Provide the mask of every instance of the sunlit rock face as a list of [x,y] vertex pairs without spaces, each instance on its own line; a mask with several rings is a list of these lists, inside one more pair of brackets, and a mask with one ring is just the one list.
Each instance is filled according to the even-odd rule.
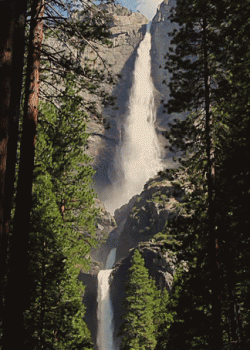
[[171,46],[171,38],[169,35],[173,30],[177,28],[177,23],[171,23],[169,18],[171,10],[175,5],[176,0],[164,0],[160,6],[159,6],[156,14],[152,21],[151,29],[152,39],[152,48],[151,52],[152,62],[152,74],[153,80],[157,94],[158,109],[157,114],[158,128],[165,130],[167,126],[167,124],[170,120],[170,116],[166,112],[161,101],[168,102],[170,95],[170,90],[168,86],[171,76],[167,68],[167,63],[166,56]]
[[136,55],[136,50],[140,42],[143,38],[145,34],[148,21],[146,17],[139,13],[133,13],[126,8],[119,5],[108,4],[103,4],[99,7],[101,11],[106,11],[110,19],[110,27],[111,35],[110,39],[111,43],[110,47],[99,47],[99,53],[100,57],[96,57],[96,54],[90,47],[86,49],[86,55],[95,60],[96,67],[103,68],[103,62],[106,62],[107,67],[106,71],[110,70],[113,76],[118,78],[115,85],[110,84],[105,87],[105,91],[111,94],[116,100],[115,106],[100,106],[100,110],[104,123],[98,123],[92,119],[88,124],[88,129],[90,133],[88,154],[94,158],[94,165],[97,170],[96,181],[97,184],[107,181],[107,176],[105,179],[105,169],[112,158],[113,154],[113,149],[117,143],[119,138],[119,133],[116,121],[124,116],[129,95],[129,90],[132,84],[132,79]]
[[[152,58],[152,76],[155,88],[155,97],[157,113],[156,125],[159,137],[161,137],[161,141],[166,147],[167,143],[166,138],[159,136],[163,133],[169,130],[169,123],[173,122],[173,119],[181,119],[185,118],[185,113],[179,114],[176,113],[168,114],[166,104],[169,100],[171,98],[169,85],[171,78],[171,73],[169,73],[166,55],[169,53],[169,49],[174,47],[171,43],[171,38],[169,35],[173,30],[178,29],[177,23],[172,23],[169,18],[171,11],[176,5],[176,0],[164,0],[158,8],[156,15],[153,19],[151,27],[152,41],[151,60]],[[177,165],[172,158],[179,155],[168,150],[165,154],[165,163],[167,168],[175,168]]]

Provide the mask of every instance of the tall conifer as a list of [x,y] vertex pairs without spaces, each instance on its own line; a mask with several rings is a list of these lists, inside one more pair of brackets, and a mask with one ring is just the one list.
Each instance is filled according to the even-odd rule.
[[127,297],[126,300],[126,313],[124,316],[124,324],[121,331],[122,336],[122,343],[121,350],[131,349],[138,350],[154,349],[156,345],[156,324],[155,320],[156,312],[159,311],[159,293],[153,281],[150,277],[143,258],[138,250],[135,250],[132,258],[126,290]]
[[[188,117],[183,121],[175,121],[168,136],[172,147],[182,151],[181,167],[175,175],[186,193],[182,203],[177,210],[177,217],[168,227],[168,232],[182,242],[180,249],[180,256],[188,261],[190,267],[194,268],[193,273],[198,274],[196,283],[203,283],[203,274],[207,276],[204,294],[212,307],[212,318],[213,338],[208,340],[207,346],[217,350],[223,347],[222,342],[239,340],[240,329],[236,338],[237,302],[239,303],[239,289],[244,290],[244,284],[238,277],[243,272],[238,261],[244,261],[243,256],[248,256],[243,247],[239,247],[237,234],[248,241],[243,232],[247,232],[248,220],[241,209],[242,198],[247,198],[248,189],[243,177],[247,178],[249,173],[246,166],[240,164],[232,169],[232,158],[237,165],[242,151],[250,141],[246,134],[249,120],[244,111],[248,105],[248,97],[243,97],[245,91],[242,87],[249,61],[246,48],[249,42],[245,33],[248,21],[242,22],[241,17],[249,8],[249,1],[243,4],[227,1],[216,2],[211,0],[204,1],[194,0],[187,1],[177,0],[177,4],[172,14],[172,20],[179,24],[180,30],[172,34],[175,48],[168,56],[167,66],[173,74],[170,86],[172,99],[168,103],[169,112],[188,112]],[[229,324],[230,332],[226,332],[227,317],[231,318]],[[242,98],[231,99],[239,94]],[[207,312],[208,321],[211,315]],[[204,303],[203,310],[207,310]]]
[[[220,265],[218,251],[220,243],[214,217],[216,213],[215,200],[214,179],[216,175],[215,168],[216,158],[215,141],[213,135],[213,124],[215,121],[215,116],[212,111],[212,106],[215,102],[216,98],[217,82],[218,76],[215,78],[215,71],[219,76],[217,66],[216,55],[217,48],[215,44],[216,32],[217,27],[214,26],[214,17],[216,9],[212,1],[191,0],[187,1],[178,0],[172,15],[172,20],[177,22],[180,27],[179,31],[175,33],[171,43],[175,45],[175,51],[169,54],[169,58],[168,65],[173,73],[173,77],[170,85],[172,98],[168,103],[169,111],[195,112],[192,126],[193,132],[188,127],[188,122],[184,121],[182,124],[185,130],[181,136],[193,145],[193,154],[192,161],[197,163],[202,162],[202,167],[198,165],[200,169],[205,175],[203,181],[207,194],[207,225],[206,234],[211,238],[208,247],[211,263],[212,312],[213,316],[213,346],[220,348],[222,343],[221,322],[220,287]],[[185,146],[185,150],[190,151],[190,144]],[[194,138],[188,138],[193,133]],[[184,134],[187,130],[189,135]]]
[[54,106],[41,103],[39,115],[37,146],[35,162],[35,173],[33,195],[33,207],[31,213],[31,228],[29,250],[29,281],[31,296],[31,303],[25,314],[25,349],[76,349],[80,348],[87,349],[91,346],[89,332],[83,319],[85,310],[83,300],[84,288],[77,279],[80,270],[88,268],[88,261],[87,257],[94,242],[95,221],[96,211],[94,204],[94,194],[90,186],[92,180],[93,170],[88,164],[90,160],[84,152],[87,140],[85,113],[81,112],[79,106],[82,100],[75,95],[74,85],[65,79],[65,95],[62,99],[60,110]]

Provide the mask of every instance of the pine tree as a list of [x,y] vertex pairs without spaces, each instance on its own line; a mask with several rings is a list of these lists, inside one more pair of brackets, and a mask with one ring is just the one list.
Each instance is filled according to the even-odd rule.
[[0,74],[1,78],[0,87],[0,93],[1,97],[0,106],[0,132],[1,136],[0,147],[0,238],[0,264],[1,268],[0,277],[0,314],[3,315],[3,306],[2,304],[6,279],[7,263],[6,265],[11,214],[11,209],[13,200],[14,186],[14,180],[18,131],[17,125],[22,85],[22,78],[24,51],[24,32],[27,1],[23,0],[18,2],[14,1],[2,1],[0,5],[3,18],[1,22],[1,30],[3,34],[0,41]]
[[[239,304],[247,305],[243,292],[249,280],[245,273],[246,283],[242,279],[244,261],[248,258],[248,253],[238,241],[244,241],[248,248],[248,220],[241,202],[248,202],[249,188],[246,181],[249,175],[249,168],[239,161],[240,154],[244,152],[248,155],[249,138],[248,134],[249,118],[245,113],[248,108],[248,99],[242,86],[245,82],[244,77],[247,73],[249,65],[248,50],[249,41],[247,33],[248,21],[242,21],[242,14],[250,9],[248,1],[243,4],[226,1],[183,1],[179,0],[171,18],[179,24],[181,30],[173,33],[173,44],[177,45],[168,58],[167,65],[174,75],[170,85],[172,99],[168,104],[169,112],[189,112],[185,121],[175,121],[168,136],[173,147],[182,151],[181,167],[174,176],[186,193],[176,212],[177,216],[166,228],[169,235],[175,238],[180,251],[180,256],[187,261],[196,278],[196,283],[202,285],[203,275],[206,276],[201,307],[204,311],[212,307],[212,320],[207,312],[207,335],[203,335],[205,345],[214,349],[223,347],[222,343],[243,340],[244,327],[248,330],[248,323],[244,308],[240,311],[245,321],[239,322]],[[182,296],[188,295],[185,285],[192,289],[191,278],[182,282]],[[179,310],[177,319],[183,320],[190,313]],[[183,340],[187,347],[193,346],[188,339],[188,330]],[[192,322],[185,322],[189,329],[192,335]],[[213,333],[213,341],[208,337],[204,337]],[[195,346],[201,346],[197,338]],[[198,327],[195,334],[201,334]],[[232,96],[241,97],[233,100]],[[191,302],[196,305],[196,298]],[[171,332],[175,334],[173,325]],[[195,313],[191,311],[192,319]],[[232,167],[232,161],[236,166]],[[210,332],[212,326],[214,332]]]
[[94,206],[94,193],[90,187],[93,170],[88,164],[90,159],[83,153],[87,142],[86,123],[86,116],[80,111],[79,106],[81,99],[76,98],[75,91],[72,82],[65,80],[65,97],[62,98],[60,110],[52,105],[40,104],[40,121],[38,125],[38,134],[35,164],[36,164],[31,222],[32,223],[29,248],[29,273],[31,297],[31,304],[25,314],[25,349],[89,349],[91,345],[89,332],[83,320],[85,310],[83,302],[84,289],[78,280],[78,276],[80,269],[86,270],[88,263],[87,257],[91,247],[95,242],[94,235],[96,210]]
[[157,311],[159,311],[159,305],[160,295],[153,281],[150,277],[148,271],[145,266],[145,262],[140,253],[139,250],[135,250],[133,255],[129,272],[129,277],[126,286],[126,313],[124,317],[124,324],[121,329],[122,339],[122,343],[121,350],[132,349],[141,349],[139,350],[154,349],[156,345],[156,329],[157,329],[155,316]]
[[[20,345],[22,342],[22,317],[26,300],[27,263],[27,248],[29,237],[29,228],[31,204],[32,182],[34,162],[34,153],[39,94],[39,72],[41,49],[43,34],[43,23],[42,19],[44,11],[44,0],[37,0],[32,3],[29,50],[28,61],[28,69],[26,77],[24,113],[23,132],[21,146],[20,168],[18,182],[18,188],[16,200],[15,216],[13,230],[10,254],[9,266],[8,285],[5,299],[4,324],[3,349],[16,346],[16,340],[12,334],[12,326],[16,329],[20,329]],[[15,288],[16,284],[20,285],[19,294],[23,302],[21,305],[15,296]],[[16,261],[20,262],[16,266]],[[26,205],[22,204],[26,201]]]
[[[4,149],[3,165],[5,169],[7,146],[9,167],[8,189],[5,208],[4,224],[8,229],[3,241],[1,235],[1,257],[3,264],[1,283],[4,287],[1,293],[1,302],[4,306],[3,319],[0,324],[4,347],[23,348],[26,335],[29,340],[28,332],[24,333],[24,310],[26,316],[31,303],[34,307],[33,311],[41,307],[40,323],[34,322],[38,328],[33,328],[35,339],[39,339],[38,348],[54,337],[57,346],[64,337],[46,336],[44,331],[48,325],[42,327],[42,320],[46,318],[45,307],[46,301],[45,285],[52,292],[54,284],[52,280],[46,281],[46,266],[57,266],[56,259],[45,263],[44,256],[48,257],[46,245],[48,240],[52,245],[50,258],[58,253],[59,274],[62,280],[56,280],[63,292],[58,295],[72,296],[75,301],[64,305],[74,305],[67,314],[69,322],[65,327],[69,327],[67,345],[82,347],[89,342],[86,327],[82,320],[83,311],[82,300],[83,289],[76,283],[80,266],[86,266],[87,257],[90,247],[93,243],[93,233],[95,214],[90,178],[93,174],[92,168],[87,165],[89,159],[83,154],[87,135],[85,131],[85,115],[80,115],[77,110],[93,111],[94,103],[85,101],[78,96],[81,89],[90,94],[95,94],[106,101],[107,95],[99,91],[100,83],[108,77],[108,81],[112,80],[108,74],[104,74],[99,68],[89,66],[86,60],[82,68],[78,57],[71,57],[66,49],[50,51],[44,42],[42,45],[43,23],[47,33],[53,32],[62,46],[70,47],[70,53],[83,51],[88,44],[98,51],[91,42],[104,43],[109,34],[104,20],[105,16],[99,11],[92,11],[91,20],[87,20],[90,13],[94,8],[88,2],[85,7],[86,25],[82,25],[80,21],[65,16],[65,9],[71,16],[75,10],[75,3],[65,0],[43,2],[45,1],[29,1],[28,14],[24,9],[26,1],[20,1],[16,12],[17,1],[11,2],[1,14],[9,18],[11,29],[15,28],[15,43],[19,34],[23,34],[26,23],[27,42],[25,55],[26,59],[24,74],[27,81],[25,89],[23,86],[24,108],[24,119],[21,125],[22,143],[20,155],[20,171],[18,175],[18,188],[13,205],[14,172],[16,147],[21,89],[21,77],[24,63],[22,58],[24,46],[20,47],[20,53],[15,44],[13,60],[18,69],[16,82],[12,79],[7,98],[3,96],[8,105],[12,101],[12,110],[15,114],[15,126],[11,130],[14,137],[13,141],[6,135]],[[83,137],[69,136],[65,145],[62,136],[60,141],[52,134],[55,139],[54,146],[39,129],[42,138],[48,142],[45,153],[47,158],[41,159],[46,163],[49,158],[55,168],[55,174],[51,168],[41,167],[41,163],[34,165],[34,158],[38,102],[41,96],[59,111],[62,103],[62,118],[54,112],[54,116],[63,122],[65,132],[83,132]],[[31,231],[30,212],[32,204],[33,219],[37,209],[42,208],[43,213],[37,223],[39,227]],[[36,271],[34,260],[37,253],[38,275],[42,278],[37,282],[35,274],[27,276],[28,262]],[[48,192],[36,199],[37,188],[32,181],[39,178],[40,183]],[[66,77],[78,85],[73,94],[68,85],[64,92],[62,86]],[[61,227],[60,219],[63,223],[63,239],[59,240],[59,247],[55,248],[54,240]],[[29,288],[27,281],[42,284],[37,287],[38,294]],[[45,210],[47,202],[48,207],[57,206],[58,211],[53,210],[50,216]],[[20,330],[20,337],[13,337],[13,327]],[[51,145],[57,149],[53,154],[47,152]],[[16,284],[19,284],[19,297],[22,303],[16,297]],[[40,83],[46,81],[48,86],[39,90]],[[5,40],[9,34],[12,41],[14,34],[7,29]],[[2,227],[3,210],[1,201],[0,215]],[[7,86],[1,75],[0,86]],[[55,332],[59,331],[60,326],[52,327]],[[34,244],[34,237],[38,238],[39,244]],[[49,76],[54,75],[52,85]],[[64,153],[60,153],[57,147],[61,147]],[[70,160],[69,153],[73,150],[73,155]],[[59,134],[63,132],[57,124]],[[5,185],[1,181],[1,191]],[[42,221],[46,228],[44,233]],[[10,218],[11,209],[14,215]],[[33,275],[34,281],[28,278]],[[34,304],[37,297],[40,301]],[[11,67],[11,59],[7,62]],[[7,70],[8,78],[12,78]],[[51,227],[49,231],[47,220]],[[78,115],[74,120],[73,114]],[[31,251],[39,247],[38,251]],[[47,88],[52,86],[52,91]],[[36,173],[39,168],[41,173]],[[67,124],[66,120],[73,124]],[[44,176],[40,175],[44,170]],[[51,289],[47,286],[51,283]],[[5,108],[4,103],[0,106]],[[70,142],[74,143],[71,148]]]
[[174,52],[169,54],[169,58],[168,65],[173,72],[173,76],[170,85],[172,99],[168,103],[169,111],[193,112],[192,117],[187,121],[181,123],[177,123],[179,130],[183,128],[185,132],[180,135],[184,140],[184,150],[186,154],[192,152],[188,162],[193,161],[191,168],[196,167],[196,173],[202,171],[205,176],[202,181],[205,190],[207,211],[207,223],[206,234],[211,239],[207,246],[209,252],[211,263],[211,276],[213,327],[213,346],[220,348],[222,343],[221,322],[220,285],[220,264],[218,260],[219,234],[218,230],[216,229],[215,218],[216,213],[214,183],[216,174],[215,167],[215,156],[216,152],[213,128],[215,116],[212,109],[212,104],[216,101],[217,87],[217,81],[220,74],[217,68],[216,55],[217,48],[215,44],[216,32],[217,27],[214,26],[214,13],[216,9],[212,1],[185,1],[179,0],[171,20],[178,22],[180,27],[179,31],[175,33],[171,43],[175,45]]
[[217,187],[221,198],[219,204],[222,210],[221,219],[221,227],[223,227],[225,245],[224,256],[224,268],[226,272],[225,283],[227,287],[228,300],[229,338],[234,342],[241,343],[247,347],[245,343],[250,341],[248,335],[249,327],[249,305],[245,293],[249,280],[249,220],[247,216],[249,209],[249,204],[244,205],[243,203],[249,203],[249,163],[240,158],[243,153],[247,160],[249,156],[249,122],[249,97],[247,93],[249,83],[247,77],[249,70],[249,53],[248,49],[250,40],[248,35],[249,27],[248,19],[250,8],[250,1],[245,1],[240,3],[225,1],[224,14],[226,25],[221,30],[224,46],[224,58],[222,62],[224,69],[230,72],[230,78],[224,84],[225,93],[220,104],[220,113],[225,117],[224,129],[220,129],[221,154],[222,152],[220,174]]

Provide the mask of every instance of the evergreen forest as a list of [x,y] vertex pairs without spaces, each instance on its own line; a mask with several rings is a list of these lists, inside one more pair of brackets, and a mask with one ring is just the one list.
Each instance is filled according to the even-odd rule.
[[[88,136],[86,128],[88,120],[94,117],[99,118],[95,105],[95,101],[107,102],[108,97],[101,88],[101,82],[112,84],[112,78],[103,62],[103,68],[97,69],[86,59],[84,65],[80,65],[80,57],[87,47],[91,47],[98,56],[97,45],[109,45],[109,20],[96,6],[88,1],[81,1],[7,0],[0,3],[1,28],[0,51],[0,130],[1,135],[0,146],[1,164],[0,207],[1,229],[0,262],[1,269],[0,342],[0,349],[92,349],[90,333],[84,321],[85,307],[83,303],[84,287],[78,280],[79,271],[88,269],[90,249],[96,245],[95,229],[98,210],[95,204],[95,194],[92,188],[92,177],[94,172],[90,164],[90,157],[85,154]],[[79,20],[74,14],[79,10],[79,3],[83,20]],[[89,98],[83,98],[83,91]]]
[[[96,107],[97,99],[104,104],[113,103],[102,88],[102,83],[113,84],[114,80],[103,61],[103,68],[96,69],[90,60],[80,65],[79,56],[88,46],[95,50],[95,45],[110,45],[109,18],[90,1],[80,1],[83,21],[73,14],[78,10],[78,0],[2,0],[0,7],[0,256],[0,350],[93,349],[90,332],[85,322],[84,287],[78,280],[79,271],[88,269],[90,251],[96,244],[95,230],[98,213],[92,184],[93,170],[86,152],[88,135],[86,128],[90,118],[101,118]],[[176,268],[172,287],[170,292],[159,287],[149,273],[139,249],[133,249],[126,284],[126,311],[123,318],[121,350],[250,350],[250,160],[250,0],[176,0],[176,6],[170,11],[170,20],[179,27],[169,34],[172,45],[165,58],[165,68],[171,73],[170,98],[164,105],[167,112],[176,116],[165,135],[170,150],[175,152],[177,167],[162,173],[182,195],[181,201],[174,203],[174,217],[165,223],[164,229],[155,235],[154,240],[160,243],[163,251],[169,251],[176,259]]]

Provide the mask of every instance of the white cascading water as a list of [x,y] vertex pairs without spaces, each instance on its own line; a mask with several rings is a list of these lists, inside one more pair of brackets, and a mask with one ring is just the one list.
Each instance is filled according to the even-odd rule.
[[[133,85],[131,90],[128,109],[128,115],[126,121],[121,130],[121,138],[119,146],[117,148],[114,163],[114,175],[108,174],[114,187],[109,192],[105,204],[108,211],[112,213],[118,208],[129,201],[135,195],[140,193],[143,189],[145,183],[159,171],[163,169],[163,164],[160,159],[160,147],[154,125],[155,121],[154,90],[151,74],[151,58],[150,54],[151,46],[151,34],[147,32],[138,49],[137,58],[135,64]],[[98,350],[117,350],[113,340],[113,312],[110,297],[109,282],[109,278],[115,259],[116,249],[112,249],[109,255],[106,264],[106,270],[101,270],[98,275],[98,327],[97,342]]]
[[113,340],[113,313],[111,300],[110,295],[109,281],[109,277],[112,271],[112,268],[114,264],[116,255],[116,249],[112,249],[108,256],[106,263],[106,269],[99,271],[98,276],[98,305],[97,316],[98,320],[97,341],[98,350],[116,350]]
[[154,87],[151,75],[151,58],[150,54],[151,46],[151,35],[148,30],[139,47],[135,64],[133,85],[130,94],[127,119],[121,129],[121,138],[119,146],[117,147],[114,164],[114,171],[109,175],[110,179],[113,184],[113,190],[110,191],[105,202],[106,209],[112,213],[118,208],[129,201],[133,196],[140,193],[143,189],[145,183],[159,171],[163,169],[163,165],[160,159],[161,150],[154,125],[155,121]]

